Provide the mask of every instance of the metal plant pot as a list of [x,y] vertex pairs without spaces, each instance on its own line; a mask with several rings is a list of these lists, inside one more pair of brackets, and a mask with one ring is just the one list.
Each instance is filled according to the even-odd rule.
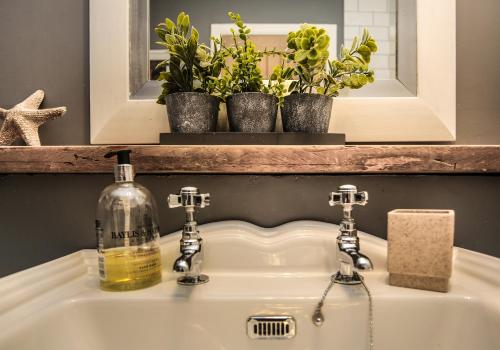
[[219,100],[215,97],[203,93],[193,92],[180,92],[172,94],[166,96],[166,106],[171,132],[178,133],[197,133],[216,132],[219,107]]
[[252,133],[263,132],[273,132],[275,129],[278,107],[278,98],[268,94],[257,92],[246,92],[232,95],[227,98],[227,109],[229,125],[231,131]]
[[324,133],[328,132],[332,107],[333,98],[328,96],[317,94],[292,94],[285,97],[284,104],[281,110],[283,129],[286,132]]

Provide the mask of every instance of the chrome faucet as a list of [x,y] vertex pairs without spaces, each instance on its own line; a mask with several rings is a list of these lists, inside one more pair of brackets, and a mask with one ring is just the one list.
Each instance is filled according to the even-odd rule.
[[330,206],[335,206],[339,205],[343,206],[343,218],[340,224],[340,233],[337,239],[337,256],[340,263],[340,269],[335,276],[335,282],[342,284],[361,284],[361,278],[356,270],[372,270],[373,266],[371,260],[360,252],[360,247],[354,220],[352,216],[353,205],[366,205],[368,201],[368,194],[366,191],[358,192],[356,186],[350,185],[344,185],[339,187],[338,192],[331,192],[329,202]]
[[170,194],[168,198],[168,204],[170,208],[184,207],[186,214],[186,222],[184,225],[180,242],[180,248],[181,256],[175,262],[173,268],[175,272],[183,273],[183,275],[176,280],[180,285],[196,285],[205,283],[209,281],[209,277],[201,273],[201,267],[203,259],[202,240],[199,234],[197,223],[194,218],[195,208],[203,208],[210,205],[210,194],[200,194],[200,191],[194,187],[183,187],[178,194]]
[[322,326],[325,319],[322,312],[322,308],[329,292],[335,283],[347,285],[362,285],[366,292],[369,300],[369,329],[370,349],[373,349],[373,310],[371,294],[363,279],[356,270],[372,270],[373,266],[371,260],[360,252],[359,240],[352,215],[353,205],[360,205],[365,206],[368,202],[368,194],[366,191],[358,192],[356,186],[350,185],[343,185],[338,188],[337,192],[331,192],[329,202],[330,206],[342,205],[343,209],[343,217],[339,229],[340,233],[336,240],[336,248],[337,258],[340,264],[340,269],[336,274],[331,276],[330,281],[315,309],[312,316],[312,322],[318,327]]

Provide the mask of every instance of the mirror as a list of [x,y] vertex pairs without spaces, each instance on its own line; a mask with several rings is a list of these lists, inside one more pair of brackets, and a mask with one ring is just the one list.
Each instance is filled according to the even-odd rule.
[[[253,38],[262,47],[281,47],[288,32],[304,22],[320,25],[327,29],[335,45],[330,45],[331,57],[335,56],[343,44],[349,45],[353,37],[366,27],[378,41],[379,50],[372,58],[376,81],[360,90],[343,90],[341,95],[334,99],[329,132],[344,133],[348,142],[419,142],[454,141],[456,136],[456,0],[276,0],[272,1],[216,0],[211,1],[195,0],[178,1],[170,0],[89,0],[90,32],[90,80],[91,144],[142,144],[159,142],[159,134],[169,130],[165,107],[155,103],[159,92],[159,82],[152,80],[155,64],[169,55],[155,44],[156,38],[153,28],[167,17],[175,18],[181,10],[190,14],[192,24],[200,31],[202,41],[208,44],[210,35],[228,35],[230,26],[227,11],[239,12],[245,21],[253,30]],[[264,70],[276,63],[269,59]],[[225,113],[223,105],[219,116],[224,119]]]
[[[174,20],[181,11],[189,13],[192,23],[200,33],[200,42],[210,45],[211,36],[220,37],[225,44],[231,45],[230,28],[234,27],[227,16],[228,11],[238,12],[252,30],[252,39],[259,49],[272,49],[285,50],[287,33],[295,30],[304,22],[316,25],[326,29],[331,39],[330,58],[336,57],[342,46],[350,46],[354,37],[361,35],[363,28],[367,28],[377,40],[379,50],[373,57],[371,66],[375,72],[376,81],[359,90],[342,90],[342,96],[363,96],[367,97],[400,96],[415,96],[417,91],[416,40],[416,0],[311,0],[306,2],[298,0],[277,0],[273,1],[261,0],[248,1],[242,0],[195,1],[149,0],[149,5],[144,1],[138,3],[136,8],[131,9],[131,19],[137,18],[135,25],[139,29],[148,23],[148,39],[143,32],[142,44],[147,38],[148,48],[148,71],[140,74],[140,67],[131,65],[131,98],[140,99],[155,99],[160,93],[160,83],[156,81],[160,71],[154,67],[168,57],[168,52],[156,43],[157,36],[153,28],[167,17]],[[260,67],[264,77],[268,76],[273,67],[279,64],[280,58],[268,55],[261,63]],[[145,50],[143,46],[137,46],[138,50]],[[143,64],[139,59],[134,65]]]

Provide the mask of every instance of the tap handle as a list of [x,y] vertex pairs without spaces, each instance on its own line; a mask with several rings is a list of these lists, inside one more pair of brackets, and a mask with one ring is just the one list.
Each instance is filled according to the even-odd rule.
[[200,194],[199,188],[191,187],[183,187],[178,194],[170,194],[167,199],[169,208],[175,208],[179,207],[190,208],[204,208],[210,205],[210,194]]
[[344,211],[345,210],[351,211],[353,205],[358,205],[365,206],[368,202],[368,192],[364,191],[358,192],[356,186],[350,185],[344,185],[339,187],[338,192],[334,192],[330,193],[329,206],[335,206],[340,205],[344,207]]

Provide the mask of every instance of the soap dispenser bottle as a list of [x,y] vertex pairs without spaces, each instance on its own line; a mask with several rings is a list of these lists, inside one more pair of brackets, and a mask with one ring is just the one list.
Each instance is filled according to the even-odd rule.
[[116,156],[118,161],[114,168],[115,178],[115,183],[103,190],[98,202],[96,225],[96,231],[98,242],[98,258],[101,289],[111,291],[125,291],[145,288],[161,282],[161,258],[159,244],[159,229],[156,203],[150,192],[144,187],[134,182],[134,170],[130,162],[130,150],[123,150],[106,154],[107,158]]

